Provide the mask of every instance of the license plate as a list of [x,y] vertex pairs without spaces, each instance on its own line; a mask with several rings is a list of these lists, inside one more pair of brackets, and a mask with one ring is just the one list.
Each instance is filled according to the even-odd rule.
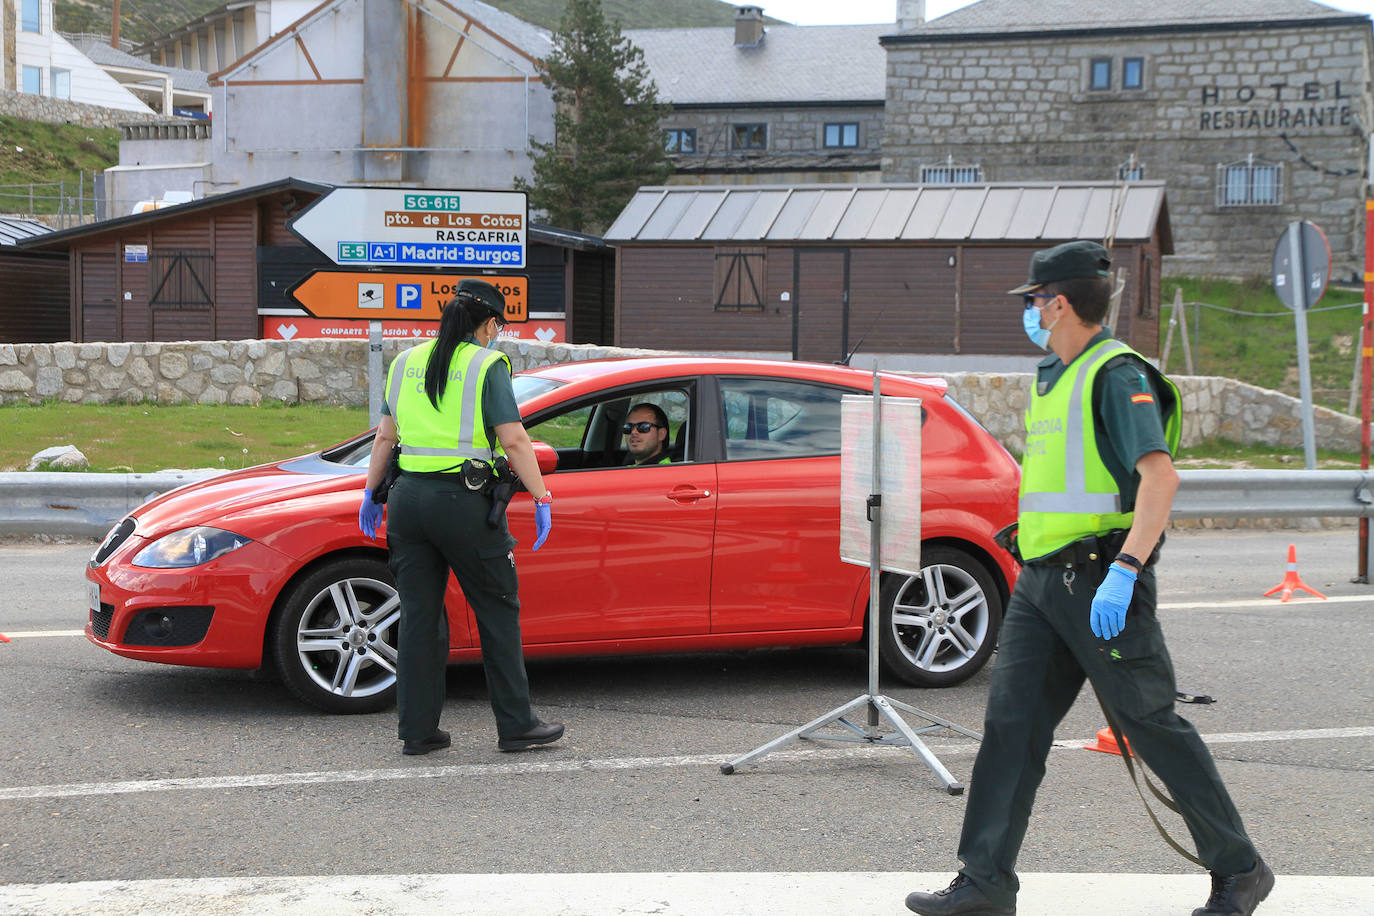
[[100,610],[100,588],[99,584],[88,580],[87,584],[88,586],[89,606],[92,613],[98,613]]

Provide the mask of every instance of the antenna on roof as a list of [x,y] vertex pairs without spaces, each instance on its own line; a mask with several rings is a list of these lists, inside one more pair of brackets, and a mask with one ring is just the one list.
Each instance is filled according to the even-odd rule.
[[[879,325],[887,310],[892,303],[888,302],[880,311],[878,315],[873,322],[851,349],[842,359],[836,361],[834,364],[849,367],[852,358],[865,341],[868,335]],[[910,285],[904,280],[903,285],[906,290],[910,293]],[[877,368],[875,363],[875,372]]]

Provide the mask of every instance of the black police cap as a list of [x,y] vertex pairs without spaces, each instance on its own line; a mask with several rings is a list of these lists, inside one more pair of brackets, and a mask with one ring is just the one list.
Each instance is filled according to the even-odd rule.
[[497,318],[504,322],[505,318],[505,298],[498,288],[491,284],[481,280],[468,278],[460,281],[455,296],[458,300],[474,300]]

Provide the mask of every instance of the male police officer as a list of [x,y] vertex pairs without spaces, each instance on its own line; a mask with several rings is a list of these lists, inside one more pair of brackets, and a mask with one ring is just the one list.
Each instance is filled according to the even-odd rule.
[[985,719],[984,736],[973,770],[958,856],[965,865],[948,888],[934,893],[912,892],[906,906],[924,916],[1011,916],[1019,887],[1014,868],[1056,726],[1073,704],[1086,675],[1108,714],[1137,754],[1168,786],[1197,847],[1197,860],[1212,872],[1212,894],[1194,916],[1249,916],[1272,888],[1275,876],[1255,851],[1205,745],[1193,727],[1174,712],[1175,677],[1155,613],[1156,585],[1153,567],[1178,481],[1171,457],[1179,442],[1180,398],[1173,384],[1102,326],[1110,297],[1109,253],[1099,244],[1078,240],[1034,253],[1028,283],[1010,292],[1024,295],[1024,326],[1032,341],[1052,354],[1040,362],[1029,408],[1016,541],[1024,567],[1006,611]]

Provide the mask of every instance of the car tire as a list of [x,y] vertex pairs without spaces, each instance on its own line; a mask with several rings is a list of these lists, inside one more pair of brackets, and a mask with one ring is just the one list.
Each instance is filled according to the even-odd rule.
[[309,704],[331,713],[372,713],[394,706],[396,689],[396,645],[399,629],[400,606],[393,578],[385,562],[373,558],[355,557],[330,561],[296,582],[284,596],[274,629],[273,652],[280,677],[292,694]]
[[922,548],[920,577],[885,574],[880,589],[880,654],[886,670],[905,684],[922,687],[949,687],[969,679],[984,666],[994,649],[1002,617],[1002,599],[991,573],[967,552],[949,546],[939,545]]

